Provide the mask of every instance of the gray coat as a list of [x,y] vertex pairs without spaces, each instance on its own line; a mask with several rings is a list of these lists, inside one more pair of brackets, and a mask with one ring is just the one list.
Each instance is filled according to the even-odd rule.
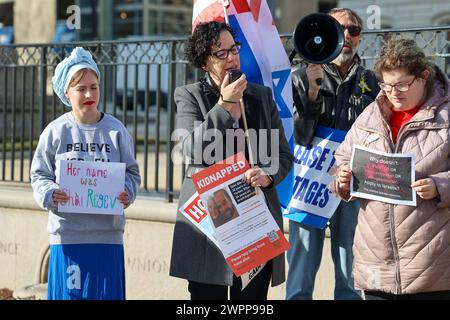
[[[211,85],[210,79],[176,88],[174,96],[177,107],[177,129],[184,129],[190,134],[182,140],[182,152],[185,159],[191,163],[188,167],[186,177],[183,182],[179,202],[179,206],[183,204],[196,192],[190,175],[197,171],[199,167],[207,167],[208,163],[194,164],[194,155],[203,150],[210,143],[209,138],[205,138],[205,130],[213,128],[219,130],[223,135],[226,129],[231,129],[234,122],[229,113],[218,104],[219,94]],[[231,286],[233,282],[233,274],[219,249],[178,211],[174,232],[170,270],[170,275],[202,283]],[[279,161],[279,171],[271,176],[274,182],[271,186],[262,189],[269,208],[278,225],[282,228],[282,216],[276,191],[275,186],[284,179],[290,170],[293,162],[293,157],[285,137],[281,120],[270,89],[266,87],[249,83],[244,93],[246,115],[249,128],[258,129],[280,129],[279,139],[276,144],[279,148],[279,157],[274,160]],[[285,282],[285,256],[281,254],[272,260],[272,287]],[[199,148],[194,150],[193,142],[197,139],[201,139],[203,145]],[[236,150],[226,150],[224,145],[223,157],[234,154]],[[259,158],[256,163],[263,168],[263,164],[258,162]],[[267,141],[270,141],[270,130],[268,130],[269,137]],[[267,155],[271,154],[269,149]]]

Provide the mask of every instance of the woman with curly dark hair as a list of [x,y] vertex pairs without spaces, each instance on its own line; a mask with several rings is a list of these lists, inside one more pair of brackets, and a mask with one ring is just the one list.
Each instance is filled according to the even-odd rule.
[[[240,151],[253,160],[255,165],[245,173],[246,182],[254,187],[260,187],[265,197],[268,207],[278,225],[282,229],[282,215],[275,187],[288,173],[294,160],[286,140],[279,114],[270,89],[259,85],[247,83],[245,75],[241,75],[237,80],[230,82],[229,70],[240,69],[239,49],[241,45],[235,41],[233,31],[227,24],[219,22],[209,22],[198,25],[187,41],[185,49],[186,56],[192,65],[206,72],[205,77],[196,83],[176,88],[174,96],[177,107],[177,128],[185,133],[181,140],[183,156],[188,165],[179,200],[179,207],[186,203],[196,191],[191,178],[193,174]],[[278,256],[268,262],[243,291],[241,280],[233,274],[220,250],[178,211],[173,240],[170,275],[188,280],[188,288],[192,299],[253,299],[266,300],[270,279],[273,286],[281,284],[285,279],[284,254]],[[245,127],[239,101],[244,101],[248,129],[258,132],[264,130],[267,139],[250,139],[253,157],[249,157],[249,153],[245,146],[243,131]],[[261,159],[261,153],[267,153],[268,159]],[[276,141],[275,145],[269,145],[271,141]]]

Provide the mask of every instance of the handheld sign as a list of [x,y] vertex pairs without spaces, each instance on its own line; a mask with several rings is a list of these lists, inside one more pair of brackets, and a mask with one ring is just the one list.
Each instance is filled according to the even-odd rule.
[[189,221],[203,233],[218,247],[220,246],[214,236],[214,230],[211,223],[210,218],[202,201],[199,195],[196,191],[188,200],[185,204],[181,205],[179,209],[182,215],[186,217]]
[[125,163],[101,162],[79,161],[72,161],[62,160],[57,162],[57,180],[61,190],[65,192],[70,198],[68,202],[58,204],[58,212],[94,214],[123,215],[123,206],[118,200],[118,195],[124,191],[125,173]]
[[414,154],[391,154],[378,151],[355,145],[352,152],[351,163],[352,175],[350,188],[352,196],[380,201],[393,204],[416,206],[416,194],[410,185],[415,179],[415,158]]
[[297,222],[321,229],[325,227],[337,208],[341,200],[338,196],[334,195],[328,188],[333,178],[330,176],[329,172],[335,162],[334,153],[344,139],[346,134],[345,131],[318,126],[316,132],[316,136],[310,145],[306,146],[296,145],[294,152],[294,167],[295,175],[292,198],[288,206],[284,211],[284,217]]
[[257,267],[291,248],[268,208],[262,192],[256,192],[254,188],[248,185],[244,180],[245,173],[250,167],[243,154],[239,153],[200,171],[192,176],[192,180],[212,224],[213,234],[226,261],[236,276],[240,276],[246,273],[250,272],[249,276],[257,272]]
[[[214,235],[213,225],[205,207],[197,191],[187,201],[186,203],[180,206],[180,212],[196,227],[203,233],[220,249],[220,246]],[[264,263],[241,275],[242,286],[241,290],[244,290],[246,287],[262,269],[266,265]]]

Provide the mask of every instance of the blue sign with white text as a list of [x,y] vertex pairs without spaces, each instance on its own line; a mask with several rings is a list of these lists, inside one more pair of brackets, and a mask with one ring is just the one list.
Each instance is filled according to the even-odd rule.
[[293,192],[291,200],[288,206],[284,211],[284,217],[302,223],[318,228],[322,229],[327,225],[328,221],[333,215],[341,200],[328,189],[328,186],[333,180],[329,173],[335,162],[334,153],[344,139],[347,132],[318,126],[316,136],[310,145],[306,146],[296,145],[294,151],[294,170],[295,174]]

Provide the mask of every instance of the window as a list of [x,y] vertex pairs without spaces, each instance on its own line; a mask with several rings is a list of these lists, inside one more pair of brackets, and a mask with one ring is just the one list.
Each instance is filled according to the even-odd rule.
[[114,34],[114,38],[119,38],[128,36],[133,35],[142,35],[143,31],[142,25],[143,25],[143,0],[114,0],[113,26]]
[[67,8],[70,6],[75,4],[75,0],[58,0],[57,3],[57,20],[65,20],[67,19],[69,15],[67,12]]
[[10,3],[6,3],[0,4],[0,45],[5,45],[13,43],[14,38],[13,17],[13,4],[12,2]]
[[115,10],[114,15],[114,36],[119,38],[131,35],[142,35],[142,25],[143,19],[142,14],[142,10]]
[[145,7],[147,11],[147,16],[145,29],[147,35],[185,35],[191,33],[192,19],[192,0],[147,0]]
[[[138,36],[161,35],[165,36],[174,35],[183,35],[190,34],[191,30],[192,16],[192,0],[115,0],[107,2],[108,6],[98,0],[73,0],[81,7],[81,29],[77,31],[79,35],[79,40],[94,40],[98,38],[99,23],[107,23],[107,25],[102,25],[103,28],[111,28],[112,37],[115,39],[131,36]],[[104,8],[109,8],[112,16],[110,20],[106,19],[101,19],[104,12],[100,12]],[[72,1],[66,0],[67,4]]]
[[98,16],[97,12],[98,8],[98,0],[79,0],[79,5],[81,9],[81,29],[77,30],[78,34],[80,40],[96,40],[98,37]]
[[190,34],[192,25],[192,13],[180,11],[176,12],[167,10],[149,10],[149,26],[148,30],[149,34],[156,35],[183,35]]
[[0,4],[0,27],[7,26],[13,26],[13,2],[9,2],[11,3],[6,3]]

